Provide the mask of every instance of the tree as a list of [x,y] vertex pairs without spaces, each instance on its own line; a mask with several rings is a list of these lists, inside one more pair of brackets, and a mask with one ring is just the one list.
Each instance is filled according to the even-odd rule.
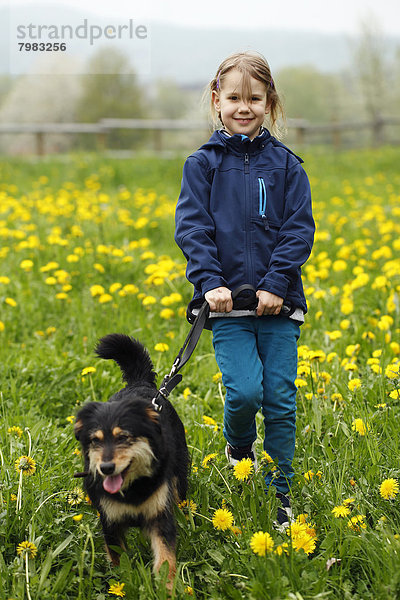
[[343,90],[339,77],[334,74],[325,74],[318,71],[315,67],[309,66],[289,67],[279,70],[276,78],[279,93],[283,95],[286,114],[290,118],[302,118],[314,122],[325,122],[339,118]]
[[359,81],[362,96],[367,114],[374,122],[380,119],[388,100],[388,82],[389,84],[385,42],[380,26],[376,18],[368,17],[361,22],[360,27],[360,35],[354,47],[354,59],[356,70],[356,74]]
[[[87,73],[105,73],[100,75],[87,74],[82,76],[82,94],[76,106],[75,117],[77,122],[96,122],[103,118],[139,118],[144,117],[146,100],[127,57],[116,49],[100,48],[93,56],[88,65]],[[137,142],[143,140],[143,133],[115,130],[109,134],[109,145],[116,147],[128,147]],[[86,142],[90,141],[86,138]]]

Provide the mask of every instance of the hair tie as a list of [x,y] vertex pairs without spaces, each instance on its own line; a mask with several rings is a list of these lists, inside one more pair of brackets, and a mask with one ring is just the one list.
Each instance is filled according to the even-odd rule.
[[220,88],[220,77],[221,71],[219,71],[217,75],[217,79],[216,88],[218,91]]
[[270,83],[271,88],[274,88],[274,82],[271,76]]

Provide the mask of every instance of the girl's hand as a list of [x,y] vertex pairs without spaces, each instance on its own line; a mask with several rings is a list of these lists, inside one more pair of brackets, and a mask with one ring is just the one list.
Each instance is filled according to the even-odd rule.
[[258,298],[257,316],[268,315],[277,315],[280,313],[283,303],[283,298],[264,290],[259,290],[255,293]]
[[212,312],[222,313],[225,312],[231,312],[233,307],[231,292],[228,288],[224,287],[219,287],[208,291],[205,295],[205,299],[208,303]]

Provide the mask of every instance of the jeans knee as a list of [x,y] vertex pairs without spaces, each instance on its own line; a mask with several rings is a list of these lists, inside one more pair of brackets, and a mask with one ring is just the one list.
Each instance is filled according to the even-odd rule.
[[235,415],[242,414],[256,414],[262,405],[262,400],[263,396],[261,387],[253,386],[246,386],[246,388],[238,389],[232,390],[234,389],[227,390],[226,401],[226,408],[231,413],[235,413]]

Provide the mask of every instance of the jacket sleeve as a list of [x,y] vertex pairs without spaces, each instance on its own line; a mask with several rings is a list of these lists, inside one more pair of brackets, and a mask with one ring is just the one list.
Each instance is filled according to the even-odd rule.
[[315,228],[312,212],[310,186],[306,173],[298,162],[288,170],[287,175],[284,216],[283,223],[278,233],[277,244],[272,252],[267,273],[259,283],[258,289],[266,290],[282,298],[286,297],[289,284],[298,277],[299,268],[304,264],[310,255],[313,243]]
[[222,269],[218,257],[218,252],[215,243],[215,224],[210,212],[210,200],[211,184],[207,175],[207,166],[194,157],[190,157],[186,160],[183,170],[183,175],[180,195],[177,204],[175,218],[176,227],[175,232],[175,241],[182,251],[187,261],[187,267],[186,274],[188,279],[202,295],[214,288],[227,285],[222,273]]

